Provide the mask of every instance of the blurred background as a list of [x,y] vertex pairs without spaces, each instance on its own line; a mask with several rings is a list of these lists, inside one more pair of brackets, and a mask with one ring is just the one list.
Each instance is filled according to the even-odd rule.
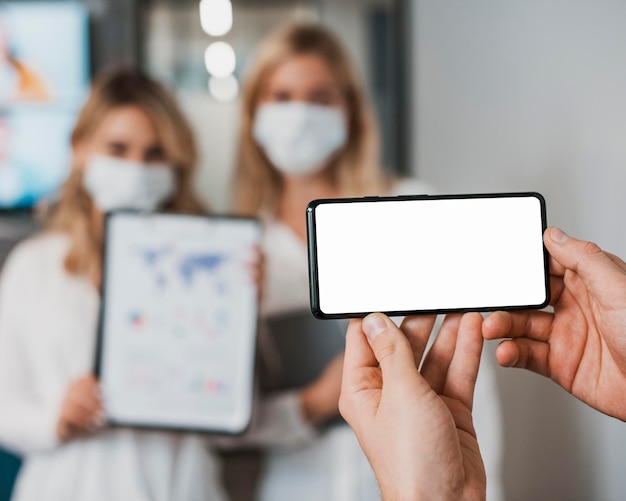
[[[399,174],[414,175],[432,184],[441,193],[539,190],[547,200],[549,222],[580,238],[593,240],[612,252],[626,257],[626,196],[626,3],[620,0],[540,0],[522,1],[330,0],[308,1],[272,0],[90,0],[75,2],[51,1],[17,1],[0,3],[0,260],[14,243],[34,229],[30,207],[57,188],[68,172],[69,133],[95,72],[121,64],[136,66],[173,89],[195,129],[203,157],[196,185],[199,193],[217,212],[227,210],[234,163],[239,105],[239,84],[258,40],[280,24],[293,19],[317,19],[336,31],[355,60],[376,108],[384,143],[383,162],[386,168]],[[507,500],[623,500],[626,483],[621,469],[626,462],[626,425],[588,409],[550,382],[529,373],[497,369],[505,426],[504,488]],[[0,500],[5,498],[17,460],[4,454],[0,458]],[[20,185],[3,172],[3,165],[19,165],[31,180]]]

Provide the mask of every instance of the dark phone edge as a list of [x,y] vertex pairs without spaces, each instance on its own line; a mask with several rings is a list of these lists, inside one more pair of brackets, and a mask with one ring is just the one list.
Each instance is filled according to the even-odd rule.
[[[318,205],[329,203],[355,203],[379,201],[441,200],[450,199],[499,198],[524,198],[533,197],[539,199],[541,216],[542,236],[547,228],[546,200],[539,192],[530,191],[528,192],[516,192],[464,194],[426,195],[372,196],[353,198],[325,199],[317,199],[310,202],[307,207],[307,243],[309,262],[309,278],[310,308],[314,317],[324,320],[329,319],[362,318],[373,312],[355,312],[336,314],[326,314],[321,310],[319,300],[318,266],[316,249],[317,245],[315,219],[315,210]],[[542,309],[549,305],[551,300],[549,254],[544,244],[543,246],[544,266],[544,279],[546,298],[542,303],[531,305],[509,306],[495,306],[475,308],[458,308],[444,309],[384,311],[380,312],[390,316],[400,316],[479,312],[508,311],[517,311],[533,309]]]
[[312,314],[319,319],[324,319],[319,304],[319,291],[317,257],[316,248],[317,250],[317,239],[315,221],[315,209],[321,200],[314,200],[308,204],[306,211],[307,227],[307,242],[308,260],[309,282],[309,288],[310,306]]
[[[254,413],[255,397],[254,392],[255,385],[253,381],[251,397],[252,403],[250,414],[244,427],[235,431],[213,428],[180,427],[160,424],[137,423],[112,419],[106,415],[105,425],[113,427],[129,427],[141,430],[195,433],[211,435],[234,436],[244,435],[251,427]],[[104,315],[106,298],[107,276],[106,272],[108,248],[108,239],[104,237],[101,255],[101,298],[97,326],[97,333],[93,367],[94,375],[99,382],[102,370],[102,360],[104,356]],[[245,220],[254,222],[260,227],[260,223],[258,219],[250,217],[231,215],[216,215],[178,214],[170,212],[158,212],[156,213],[147,213],[147,215],[179,215],[187,217],[210,219],[224,219]],[[103,235],[107,236],[111,220],[116,216],[122,214],[140,215],[145,213],[134,210],[116,210],[105,213]],[[252,356],[252,372],[254,378],[256,373],[256,347]],[[257,322],[255,334],[255,348],[258,343],[259,322],[257,305]]]

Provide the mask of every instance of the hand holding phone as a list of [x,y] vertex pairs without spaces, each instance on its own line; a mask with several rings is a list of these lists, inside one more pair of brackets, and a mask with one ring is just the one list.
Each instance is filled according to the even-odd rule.
[[539,193],[504,193],[492,194],[384,197],[315,200],[307,207],[307,221],[311,308],[317,318],[337,318],[360,317],[376,311],[394,315],[543,308],[549,301],[548,257],[541,238],[546,225],[545,200]]

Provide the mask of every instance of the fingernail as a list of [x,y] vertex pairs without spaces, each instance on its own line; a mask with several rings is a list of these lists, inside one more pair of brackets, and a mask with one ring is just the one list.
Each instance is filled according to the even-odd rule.
[[550,234],[551,234],[551,239],[557,243],[562,244],[566,242],[569,237],[566,233],[559,229],[560,228],[553,227]]
[[371,342],[381,333],[387,329],[387,325],[383,316],[379,314],[374,313],[367,316],[363,319],[362,328],[368,339]]

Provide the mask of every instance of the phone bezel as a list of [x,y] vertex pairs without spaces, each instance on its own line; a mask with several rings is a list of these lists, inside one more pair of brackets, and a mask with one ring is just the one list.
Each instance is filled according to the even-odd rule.
[[[318,272],[316,224],[315,215],[316,208],[321,205],[328,204],[398,201],[477,199],[534,197],[540,201],[542,235],[547,228],[546,203],[544,198],[539,192],[503,192],[497,193],[426,195],[372,196],[356,198],[315,199],[309,203],[306,210],[310,305],[313,315],[320,319],[361,318],[372,312],[324,313],[320,307]],[[489,307],[416,310],[405,310],[383,311],[386,315],[395,316],[457,313],[474,311],[481,312],[500,311],[515,311],[531,309],[542,309],[550,303],[550,283],[549,256],[547,249],[543,246],[545,301],[539,304]]]

